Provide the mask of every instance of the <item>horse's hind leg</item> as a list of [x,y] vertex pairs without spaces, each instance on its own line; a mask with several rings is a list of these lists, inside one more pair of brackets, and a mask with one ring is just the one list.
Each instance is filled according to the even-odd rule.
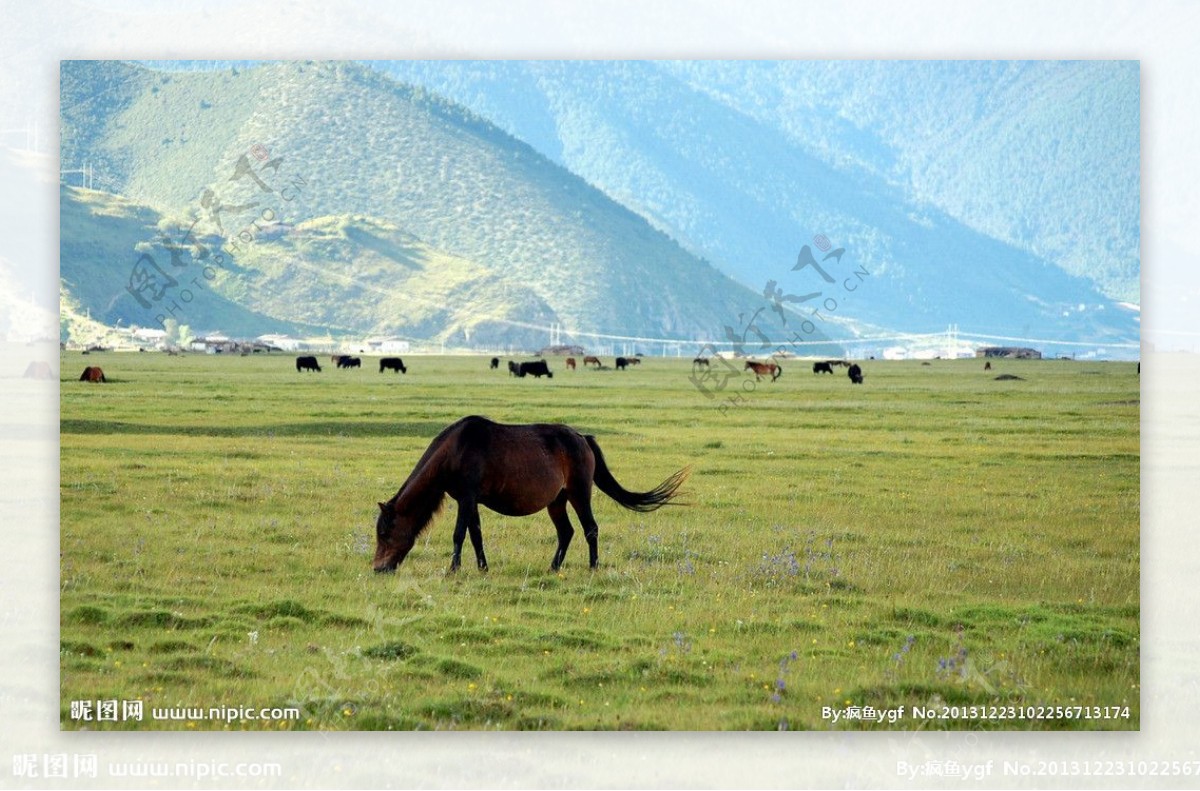
[[590,490],[571,497],[571,503],[579,518],[589,550],[589,568],[596,569],[598,562],[598,525],[593,514],[590,501]]
[[574,528],[570,522],[566,507],[567,498],[565,490],[547,508],[549,514],[556,529],[558,537],[558,546],[551,563],[551,571],[557,571],[563,562],[574,533]]

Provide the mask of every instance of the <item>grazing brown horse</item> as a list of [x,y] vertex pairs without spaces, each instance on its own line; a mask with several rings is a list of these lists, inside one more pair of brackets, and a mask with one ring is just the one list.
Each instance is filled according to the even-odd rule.
[[583,365],[586,367],[589,363],[594,364],[597,368],[601,368],[601,362],[598,357],[592,356],[585,356],[583,359]]
[[589,567],[597,567],[598,527],[591,508],[592,483],[623,507],[640,512],[652,511],[671,501],[690,470],[683,468],[646,493],[625,491],[611,474],[595,438],[558,424],[505,425],[477,416],[468,416],[447,427],[432,442],[396,495],[385,503],[379,503],[380,513],[377,523],[377,549],[373,563],[376,572],[393,572],[409,553],[447,495],[459,503],[450,572],[460,568],[463,540],[469,533],[479,569],[487,570],[478,509],[480,505],[507,516],[526,516],[547,508],[558,535],[558,546],[550,565],[556,571],[563,561],[574,532],[566,507],[569,502],[580,519],[589,548]]
[[97,366],[87,366],[84,370],[78,381],[106,383],[107,381],[101,368]]
[[782,373],[782,368],[778,364],[772,363],[760,363],[751,361],[747,361],[743,370],[750,370],[754,372],[757,380],[761,380],[762,375],[770,375],[772,382],[779,378]]
[[576,361],[574,357],[567,357],[565,363],[566,368],[573,370],[576,370]]

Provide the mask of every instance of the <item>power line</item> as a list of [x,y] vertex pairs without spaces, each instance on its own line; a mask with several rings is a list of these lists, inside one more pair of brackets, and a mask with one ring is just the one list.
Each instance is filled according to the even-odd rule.
[[998,336],[969,333],[961,333],[961,336],[984,340],[994,340],[1046,345],[1071,346],[1100,346],[1116,348],[1140,348],[1140,343],[1135,343],[1123,341],[1113,342],[1098,340],[1067,341]]

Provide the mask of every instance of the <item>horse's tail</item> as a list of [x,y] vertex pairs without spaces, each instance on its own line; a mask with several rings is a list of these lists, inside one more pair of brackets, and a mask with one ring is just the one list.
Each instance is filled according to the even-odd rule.
[[585,439],[595,458],[594,481],[601,491],[625,508],[640,512],[647,512],[655,510],[671,501],[690,472],[690,468],[686,467],[676,472],[650,491],[642,493],[631,492],[623,488],[615,479],[608,468],[601,450],[593,435],[585,435]]
[[772,378],[772,382],[779,378],[782,374],[782,366],[776,363],[776,369]]

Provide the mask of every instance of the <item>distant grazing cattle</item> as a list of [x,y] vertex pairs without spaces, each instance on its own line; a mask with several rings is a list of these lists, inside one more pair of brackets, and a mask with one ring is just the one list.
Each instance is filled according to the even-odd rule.
[[864,376],[859,365],[855,363],[851,365],[848,370],[848,376],[853,384],[863,384]]
[[35,361],[29,363],[23,375],[24,378],[47,380],[53,380],[55,377],[49,364],[43,361]]
[[992,370],[991,362],[990,361],[986,361],[985,363],[984,370],[988,371]]
[[296,368],[297,372],[306,371],[313,371],[320,372],[321,369],[314,356],[300,356],[296,358]]
[[87,366],[84,370],[80,377],[79,381],[95,382],[106,383],[107,381],[101,368],[96,366]]
[[510,375],[514,376],[518,376],[520,368],[518,364],[514,361],[508,361],[508,368]]
[[397,357],[386,357],[379,360],[379,372],[381,373],[389,369],[395,372],[406,373],[407,370],[401,358]]
[[568,357],[565,362],[565,366],[569,369],[576,370],[576,361],[574,357]]
[[585,356],[583,359],[583,365],[586,367],[589,363],[594,364],[597,368],[601,368],[601,363],[598,357],[592,356]]
[[335,355],[330,356],[330,361],[335,365],[339,365],[344,355]]
[[1025,381],[1022,377],[1010,374],[1002,374],[993,378],[998,381]]
[[704,367],[706,368],[710,367],[710,363],[709,358],[705,357],[695,357],[692,364],[694,370],[695,369],[700,367]]
[[529,375],[539,378],[543,375],[552,378],[554,374],[549,369],[547,363],[543,360],[531,362],[523,362],[519,364],[516,375],[522,378]]
[[763,363],[747,361],[743,370],[750,370],[754,372],[757,380],[761,380],[762,375],[770,375],[772,382],[781,377],[782,371],[782,367],[774,363]]
[[814,374],[825,373],[833,375],[832,364],[829,362],[820,362],[818,361],[813,364],[812,370]]
[[617,370],[624,370],[630,364],[630,360],[624,357],[617,357],[615,361],[615,366]]
[[631,358],[627,358],[628,365],[640,365],[641,361],[642,361],[640,355]]
[[490,369],[494,370],[498,369],[500,361],[498,357],[493,357],[490,361]]
[[352,356],[344,355],[338,360],[337,365],[338,368],[361,368],[361,358]]

